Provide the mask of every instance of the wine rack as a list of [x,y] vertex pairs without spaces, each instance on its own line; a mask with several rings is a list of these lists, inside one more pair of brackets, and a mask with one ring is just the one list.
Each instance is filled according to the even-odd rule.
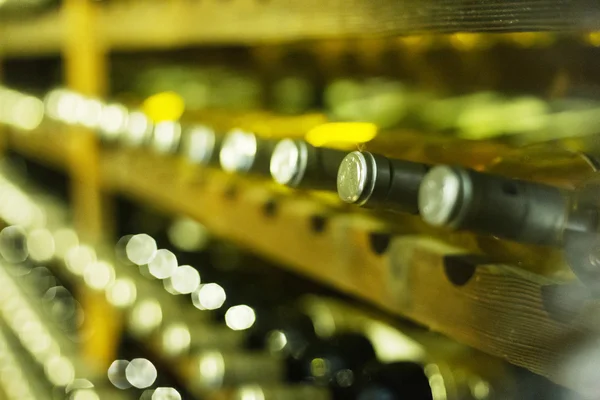
[[[597,335],[600,304],[585,281],[577,278],[558,250],[498,241],[506,250],[551,257],[547,263],[517,263],[504,258],[481,251],[475,234],[428,227],[418,216],[375,211],[344,204],[334,195],[284,188],[271,180],[264,165],[262,174],[227,173],[215,165],[199,165],[173,146],[127,145],[118,138],[122,132],[104,132],[98,127],[45,115],[35,127],[25,129],[3,120],[0,109],[0,151],[7,155],[13,154],[59,173],[67,182],[73,221],[60,222],[107,265],[107,285],[73,271],[65,257],[54,257],[50,270],[73,287],[86,317],[80,330],[90,338],[67,352],[76,378],[100,382],[96,388],[103,398],[118,398],[122,376],[106,386],[106,370],[127,368],[115,359],[122,336],[130,336],[136,351],[149,355],[158,368],[158,377],[165,376],[185,394],[218,399],[255,399],[255,386],[212,391],[194,386],[195,366],[185,357],[162,353],[164,326],[143,338],[136,337],[126,324],[135,302],[118,303],[109,293],[114,282],[156,295],[167,311],[193,306],[178,301],[182,296],[171,297],[153,282],[120,264],[114,250],[116,238],[115,199],[123,199],[167,215],[185,216],[203,224],[213,236],[258,254],[285,272],[299,276],[344,299],[344,303],[360,304],[360,312],[399,331],[415,329],[473,354],[473,364],[499,366],[500,373],[470,383],[470,392],[477,400],[488,398],[486,390],[497,385],[512,391],[511,366],[524,368],[568,389],[585,393],[580,381],[561,368],[570,363],[585,339]],[[264,76],[270,74],[269,63],[283,58],[287,46],[315,58],[328,74],[343,74],[336,60],[351,53],[367,69],[380,71],[384,52],[399,52],[424,86],[438,86],[446,77],[438,76],[427,56],[453,53],[462,63],[485,69],[484,53],[494,46],[551,57],[572,45],[575,60],[596,52],[600,42],[592,16],[600,13],[597,5],[546,0],[521,4],[470,2],[353,1],[295,2],[280,0],[183,1],[117,1],[65,0],[46,12],[0,22],[0,61],[31,60],[59,56],[66,87],[105,108],[111,85],[111,62],[124,54],[139,55],[185,52],[192,48],[245,48]],[[203,109],[190,119],[215,127],[219,134],[236,127],[252,131],[272,146],[280,138],[304,139],[306,131],[335,118],[323,111],[283,118],[268,110],[251,113]],[[557,127],[559,145],[580,151],[595,128],[595,103],[589,102],[575,118],[556,118],[547,124]],[[0,293],[0,356],[23,370],[30,367],[26,354],[12,354],[11,337],[16,334]],[[259,388],[274,398],[329,398],[329,391],[296,384]],[[546,91],[534,99],[568,96],[570,65],[560,64]],[[0,285],[18,292],[18,265],[1,264]],[[589,118],[591,124],[572,127],[583,137],[572,139],[565,132],[577,118]],[[494,137],[490,142],[492,151],[503,151],[510,146]],[[183,119],[172,136],[185,135],[188,121]],[[436,136],[421,137],[411,131],[413,139],[436,142]],[[407,152],[408,160],[424,162],[416,152]],[[82,369],[91,360],[101,371]],[[136,100],[126,103],[132,109],[141,105]],[[442,100],[460,96],[443,93]],[[478,92],[477,83],[465,90]],[[50,380],[51,386],[70,386]],[[34,198],[38,191],[23,189]],[[440,140],[440,149],[452,142]],[[527,100],[515,95],[509,101]],[[420,326],[404,325],[405,319]],[[342,150],[358,150],[356,144]],[[185,313],[184,323],[194,319]],[[481,158],[491,157],[484,149]]]
[[[572,335],[590,333],[597,329],[591,317],[597,310],[596,301],[591,301],[586,288],[575,281],[566,265],[535,273],[513,266],[494,263],[491,259],[417,232],[397,234],[378,219],[359,213],[341,212],[309,196],[281,190],[266,182],[244,180],[215,169],[190,165],[183,157],[163,156],[139,149],[112,149],[102,151],[99,170],[101,190],[106,193],[120,194],[176,215],[187,215],[202,222],[214,234],[231,240],[277,261],[283,266],[364,300],[384,310],[413,320],[433,330],[562,383],[562,376],[554,367],[558,361],[567,357],[571,349],[563,345]],[[61,141],[49,141],[44,131],[27,133],[14,132],[7,141],[12,149],[55,166],[56,154],[62,152]],[[417,225],[417,217],[404,217],[405,224]]]
[[[41,231],[48,232],[53,246],[34,254],[30,248],[31,265],[21,263],[22,251],[15,250],[13,259],[6,255],[10,248],[3,247],[3,257],[10,260],[3,265],[0,281],[5,289],[0,302],[0,311],[8,326],[37,360],[43,364],[44,371],[52,385],[65,388],[67,395],[79,392],[92,392],[98,396],[119,396],[119,392],[106,385],[100,371],[86,368],[84,360],[78,358],[77,343],[72,336],[76,331],[66,329],[64,319],[51,320],[54,314],[63,315],[66,310],[55,307],[57,300],[44,296],[42,300],[29,298],[27,294],[53,285],[57,278],[106,297],[118,325],[143,344],[161,364],[170,363],[170,372],[182,380],[190,394],[216,399],[231,395],[229,387],[221,388],[217,382],[221,379],[200,376],[184,350],[192,339],[185,325],[164,322],[184,320],[192,325],[195,317],[206,330],[196,344],[211,351],[205,353],[212,356],[218,348],[225,355],[240,345],[241,335],[231,342],[222,337],[237,333],[242,334],[254,321],[246,326],[225,317],[230,330],[216,332],[217,336],[209,336],[216,327],[206,322],[218,305],[210,306],[170,295],[134,269],[130,261],[123,263],[119,258],[125,248],[123,243],[115,245],[116,253],[108,246],[91,247],[80,241],[66,220],[60,218],[47,223],[42,218],[25,224],[28,232],[20,229],[24,237]],[[391,363],[407,359],[423,360],[429,379],[449,380],[447,384],[437,383],[448,398],[458,398],[463,380],[475,372],[477,364],[486,363],[485,374],[469,377],[474,393],[482,390],[489,391],[489,384],[499,385],[494,389],[501,396],[514,396],[514,378],[503,364],[480,353],[452,345],[440,336],[407,325],[398,330],[398,323],[379,313],[349,306],[338,300],[308,295],[299,300],[299,305],[311,315],[321,316],[326,323],[320,325],[319,335],[329,337],[339,330],[362,332],[374,340],[374,351],[380,360]],[[36,188],[23,181],[9,168],[0,175],[0,184],[7,195],[1,202],[2,214],[0,218],[6,226],[13,226],[17,214],[5,205],[15,198],[21,198],[26,216],[30,210],[40,210],[45,213],[65,205],[48,201],[38,201]],[[144,371],[154,370],[152,379],[139,375],[125,377],[122,370],[134,361],[115,360],[108,369],[109,380],[119,389],[124,390],[132,386],[146,388],[156,379],[156,367],[147,360],[137,358],[137,364],[146,363]],[[250,385],[240,388],[240,392],[273,391],[293,395],[297,392],[328,397],[327,391],[313,386],[277,385],[281,378],[261,375],[264,387]],[[457,376],[445,363],[462,361]],[[178,331],[172,340],[169,330],[174,327],[185,329],[187,340]],[[154,322],[149,310],[157,306],[161,316]],[[197,384],[204,380],[217,379],[210,386],[202,388]],[[86,373],[101,384],[94,385],[80,375]],[[69,321],[78,321],[77,313],[66,312]],[[86,335],[98,336],[97,332],[84,333],[79,339],[87,343]],[[195,308],[180,312],[186,303],[193,303]],[[174,391],[179,394],[175,389],[158,387],[156,391]],[[250,368],[256,356],[248,353]],[[271,356],[266,353],[262,356],[265,361],[272,362]],[[49,262],[52,270],[37,266]],[[84,318],[93,317],[88,308]],[[97,331],[98,326],[93,323],[88,326]],[[154,240],[146,235],[145,240]]]
[[[121,154],[111,156],[103,167],[107,185],[138,200],[150,202],[163,209],[192,216],[207,225],[211,231],[257,250],[281,262],[288,267],[373,303],[382,308],[412,319],[458,340],[550,377],[556,361],[564,356],[555,345],[557,338],[567,337],[574,332],[593,331],[589,318],[595,311],[580,294],[584,287],[568,279],[553,279],[525,272],[511,265],[485,265],[489,261],[479,259],[466,251],[423,236],[406,234],[395,236],[375,221],[354,216],[332,214],[310,201],[277,194],[267,189],[245,184],[216,171],[197,171],[203,182],[199,186],[198,179],[180,182],[171,179],[177,169],[176,161],[150,177],[149,172],[154,161],[140,156]],[[149,179],[140,180],[134,171],[143,172]],[[275,211],[265,212],[269,204],[275,204]],[[234,198],[229,197],[232,186],[236,188]],[[563,309],[562,299],[573,308]]]

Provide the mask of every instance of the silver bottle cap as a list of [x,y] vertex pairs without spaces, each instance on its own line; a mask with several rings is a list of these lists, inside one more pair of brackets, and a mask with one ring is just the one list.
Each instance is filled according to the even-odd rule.
[[460,222],[463,212],[467,209],[466,204],[467,199],[470,198],[471,188],[470,180],[467,175],[460,170],[452,168],[448,166],[436,166],[429,171],[424,178],[420,186],[419,193],[419,209],[422,219],[430,225],[437,226],[456,227]]
[[205,126],[193,126],[187,133],[183,151],[186,158],[191,162],[197,164],[207,164],[211,159],[215,150],[216,140],[216,136],[214,130]]
[[129,112],[125,106],[118,104],[110,104],[103,107],[100,115],[99,126],[100,135],[106,140],[111,141],[118,139],[126,130],[128,125]]
[[127,123],[127,127],[122,137],[123,143],[128,146],[133,147],[139,147],[147,143],[152,135],[153,127],[153,123],[145,114],[140,111],[134,111],[129,114],[129,117]]
[[258,144],[256,136],[252,133],[243,131],[244,130],[236,129],[228,133],[223,142],[219,157],[221,166],[226,172],[237,173],[241,173],[248,172],[254,163],[256,157]]
[[301,141],[296,141],[289,139],[284,139],[277,143],[272,154],[270,162],[270,171],[273,178],[277,183],[292,187],[297,187],[300,183],[305,173],[307,165],[307,148],[305,143]]
[[152,146],[159,153],[164,154],[168,154],[176,152],[181,138],[181,126],[178,122],[172,121],[164,121],[156,124],[154,130]]
[[372,154],[355,151],[345,156],[339,167],[337,179],[337,188],[338,194],[341,200],[347,203],[362,205],[368,200],[372,193],[376,177],[376,170]]

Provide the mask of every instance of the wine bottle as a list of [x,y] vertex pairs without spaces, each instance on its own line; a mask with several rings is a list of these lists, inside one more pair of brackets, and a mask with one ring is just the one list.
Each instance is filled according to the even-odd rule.
[[182,129],[180,123],[175,121],[162,121],[156,123],[153,130],[151,143],[150,145],[152,150],[161,155],[172,155],[178,152],[181,142],[181,131]]
[[474,105],[466,109],[457,117],[456,126],[456,135],[461,138],[472,140],[480,140],[496,138],[504,138],[510,140],[518,140],[519,136],[529,132],[543,129],[549,121],[550,106],[543,100],[530,95],[507,99],[498,99],[494,102]]
[[134,398],[154,398],[151,393],[158,391],[157,395],[167,393],[175,397],[166,398],[194,398],[186,386],[177,368],[174,368],[159,357],[147,343],[141,342],[125,333],[120,341],[117,353],[117,358],[110,366],[108,370],[108,377],[112,384]]
[[338,330],[343,330],[361,335],[369,341],[376,355],[376,359],[366,364],[355,377],[355,382],[352,388],[352,398],[346,391],[347,398],[362,399],[396,398],[433,399],[441,398],[454,399],[520,399],[515,390],[520,376],[515,375],[505,363],[449,340],[439,335],[412,325],[389,321],[379,315],[358,309],[339,300],[316,296],[307,296],[301,303],[303,308],[314,317],[316,332],[321,336],[327,336]]
[[424,180],[420,190],[419,203],[422,219],[433,226],[447,229],[472,231],[480,235],[474,235],[478,248],[491,258],[492,262],[512,264],[549,277],[565,278],[571,275],[561,250],[564,240],[565,232],[586,230],[595,219],[594,214],[582,213],[574,213],[569,216],[572,192],[554,186],[514,179],[452,167],[439,166],[432,169]]
[[292,72],[288,68],[284,73],[271,83],[271,89],[269,93],[271,98],[271,109],[278,113],[290,115],[298,115],[309,110],[314,107],[317,93],[314,82],[314,78],[300,69]]
[[[228,349],[216,347],[212,349],[197,349],[199,363],[195,363],[197,368],[214,371],[200,379],[199,386],[208,389],[216,389],[221,387],[238,385],[247,382],[271,384],[282,381],[283,378],[296,382],[302,380],[307,371],[306,362],[303,358],[309,348],[318,342],[312,317],[301,310],[290,308],[273,309],[264,308],[256,310],[256,321],[249,329],[236,332],[244,339],[237,351],[232,347]],[[226,320],[230,328],[236,329],[237,323],[233,318]],[[255,376],[259,367],[268,372],[264,375]],[[213,365],[212,369],[206,365]]]
[[228,133],[224,139],[219,156],[221,168],[227,172],[231,173],[246,174],[250,173],[269,177],[271,156],[276,142],[272,140],[261,139],[254,133],[237,129]]
[[270,169],[271,175],[276,182],[283,185],[295,188],[302,188],[306,189],[336,191],[337,173],[342,160],[345,156],[347,152],[321,147],[315,147],[301,140],[284,139],[277,143],[273,151],[270,162]]
[[564,258],[573,271],[595,296],[600,294],[600,271],[597,266],[600,255],[598,245],[600,238],[600,211],[598,201],[598,197],[600,193],[600,181],[597,174],[579,185],[572,193],[568,210],[567,224],[563,234],[563,242]]
[[297,359],[301,357],[309,346],[317,340],[317,336],[312,318],[306,313],[294,307],[279,307],[274,310],[260,310],[257,316],[257,320],[253,327],[247,331],[248,338],[245,347],[251,349],[263,349],[268,351],[273,354],[278,354]]
[[[235,331],[222,324],[217,324],[202,319],[200,315],[201,311],[195,310],[195,314],[187,313],[187,318],[169,318],[163,325],[159,335],[161,353],[167,358],[188,357],[193,354],[203,351],[211,350],[232,351],[242,348],[247,340],[247,336],[244,331]],[[197,314],[199,318],[194,318]]]
[[282,358],[263,352],[246,353],[242,352],[226,353],[218,351],[208,351],[198,355],[192,367],[193,371],[190,378],[190,385],[199,391],[213,391],[225,388],[230,388],[251,383],[260,384],[277,384],[285,381],[285,362]]
[[218,165],[220,152],[223,140],[223,135],[219,135],[210,127],[203,125],[195,125],[186,129],[182,138],[182,142],[181,151],[184,158],[193,164],[206,165]]
[[[598,164],[594,157],[579,153],[562,150],[558,146],[540,145],[511,151],[487,164],[485,173],[459,167],[443,168],[439,173],[426,175],[428,167],[424,165],[421,174],[412,174],[413,178],[423,179],[427,176],[432,176],[426,186],[413,181],[413,186],[397,185],[397,189],[390,184],[392,173],[379,174],[369,173],[369,169],[376,172],[377,163],[367,163],[368,158],[359,153],[352,153],[346,157],[349,164],[341,163],[338,179],[340,197],[349,202],[381,209],[415,212],[420,206],[423,219],[433,227],[438,227],[472,230],[486,235],[459,238],[457,245],[464,246],[471,251],[483,251],[497,262],[520,264],[541,273],[564,275],[565,266],[558,252],[549,247],[559,245],[562,240],[562,231],[565,226],[569,191],[593,172]],[[456,240],[442,230],[430,230],[416,224],[417,231],[447,239]],[[473,178],[477,187],[467,193],[462,187],[468,188]],[[391,170],[390,163],[383,163],[385,172]],[[468,208],[475,214],[464,214]],[[580,220],[573,220],[572,224],[581,224]],[[448,171],[469,171],[462,174]],[[405,179],[411,175],[398,175]]]
[[453,97],[432,98],[418,111],[423,124],[429,131],[438,132],[456,132],[457,128],[460,124],[460,117],[474,110],[494,109],[502,103],[502,97],[497,93],[488,91],[484,91]]
[[274,384],[287,382],[310,382],[318,386],[331,388],[335,398],[341,399],[351,393],[356,378],[364,366],[375,359],[375,352],[368,340],[361,335],[348,333],[337,335],[329,339],[317,341],[310,345],[300,359],[277,356],[266,353],[255,352],[235,353],[211,352],[200,354],[197,358],[195,379],[198,386],[206,390],[213,390],[251,383],[264,384]]
[[136,110],[130,112],[128,118],[126,127],[124,131],[119,137],[120,143],[128,147],[136,148],[148,146],[152,138],[152,133],[155,126],[147,115],[140,111]]
[[[303,317],[296,317],[293,311],[280,312],[271,305],[289,302],[302,293],[310,289],[300,281],[288,277],[278,269],[271,269],[263,262],[240,251],[236,247],[226,246],[224,242],[217,242],[213,248],[224,249],[216,254],[205,249],[191,248],[176,239],[182,235],[173,233],[180,224],[174,224],[165,234],[164,229],[157,231],[154,235],[159,246],[168,243],[167,235],[171,241],[188,250],[178,250],[169,257],[175,259],[175,265],[185,262],[198,267],[202,275],[203,283],[191,295],[195,308],[190,307],[188,296],[168,296],[158,285],[154,285],[158,292],[154,296],[162,310],[162,340],[166,352],[180,353],[209,348],[226,349],[243,346],[253,348],[261,348],[265,346],[266,338],[271,330],[282,327],[275,320],[280,321],[283,328],[296,324]],[[165,278],[164,269],[158,265],[159,253],[167,251],[162,248],[148,267],[151,276]],[[142,306],[149,309],[148,318],[138,323],[145,331],[152,332],[151,328],[145,329],[146,322],[151,322],[155,305],[146,304]],[[291,332],[286,339],[286,351],[301,340],[293,340],[299,336],[296,331]],[[228,323],[235,331],[228,330],[222,322]],[[177,344],[177,334],[182,338],[182,343]],[[265,291],[265,286],[278,289]],[[252,334],[245,334],[247,329]],[[152,298],[145,302],[152,302]]]
[[[434,389],[424,366],[418,363],[405,361],[407,362],[397,362],[389,364],[383,364],[377,363],[366,368],[361,382],[356,391],[356,400],[377,400],[381,399],[392,400],[407,398],[417,400],[435,400],[434,395]],[[463,400],[467,400],[467,398],[459,397]]]
[[[132,337],[152,343],[155,350],[159,351],[161,356],[166,359],[187,358],[199,351],[205,351],[209,349],[217,349],[228,350],[240,348],[245,344],[246,336],[244,332],[232,330],[221,323],[212,315],[210,310],[217,307],[214,302],[214,298],[203,299],[202,304],[209,308],[200,309],[193,307],[188,298],[183,296],[174,296],[168,293],[156,282],[142,280],[137,282],[137,301],[128,313],[127,326],[129,333]],[[200,296],[204,295],[200,289]],[[198,305],[195,300],[193,305]]]
[[[215,349],[227,351],[236,349],[261,350],[266,350],[273,354],[278,354],[294,358],[300,357],[308,346],[317,339],[313,320],[308,314],[293,307],[269,307],[251,297],[247,298],[245,302],[229,307],[222,307],[226,312],[222,314],[212,312],[220,318],[212,316],[200,306],[207,303],[202,301],[203,293],[199,293],[199,301],[194,301],[194,305],[201,310],[180,311],[179,316],[167,318],[170,322],[163,324],[162,341],[176,350],[182,347],[182,351],[175,352],[192,354],[205,350]],[[181,346],[181,342],[185,342],[185,346]],[[250,307],[246,303],[255,305]],[[194,335],[201,336],[195,339]],[[184,338],[178,341],[178,337]]]
[[[193,370],[202,372],[201,380],[196,389],[218,389],[221,384],[232,385],[243,382],[247,379],[264,383],[277,381],[281,373],[285,372],[289,375],[298,376],[298,372],[292,369],[304,351],[316,338],[311,323],[298,323],[289,312],[278,314],[279,318],[269,314],[265,309],[258,313],[256,323],[244,330],[239,330],[244,315],[226,318],[227,326],[195,317],[202,312],[197,310],[188,312],[173,310],[162,325],[160,335],[149,341],[156,344],[151,347],[159,350],[162,357],[178,364],[185,375],[190,374],[189,365]],[[228,364],[227,371],[223,370],[223,363]],[[260,371],[267,375],[263,377]],[[286,365],[280,366],[281,361]]]
[[418,97],[413,95],[401,82],[395,80],[380,78],[363,80],[347,79],[339,79],[329,84],[325,91],[325,100],[334,119],[344,121],[362,121],[371,122],[384,129],[396,126],[406,120],[412,110],[414,100]]
[[298,115],[316,108],[320,89],[317,85],[320,77],[320,72],[313,52],[308,49],[281,48],[267,50],[261,49],[256,52],[261,56],[263,80],[267,87],[267,108],[283,115]]
[[435,166],[423,179],[419,193],[419,208],[422,218],[431,225],[449,227],[455,229],[466,229],[521,242],[543,245],[558,245],[562,240],[562,233],[567,221],[567,195],[557,187],[518,180],[490,174],[482,173],[466,169],[444,166]]
[[308,399],[315,400],[331,400],[331,394],[328,388],[319,387],[308,384],[298,384],[286,385],[278,384],[260,385],[254,384],[244,386],[235,391],[233,398],[235,400],[251,400],[255,399],[274,400],[304,400]]
[[[128,128],[129,110],[124,106],[117,103],[116,103],[102,105],[97,126],[94,126],[101,143],[106,146],[113,146],[119,143],[122,136],[128,132]],[[89,102],[91,100],[87,99],[85,101]]]
[[[568,151],[552,146],[534,146],[514,151],[488,165],[484,173],[457,167],[439,166],[432,169],[422,183],[419,195],[421,214],[424,220],[433,225],[469,229],[520,242],[547,245],[556,245],[562,243],[562,232],[568,226],[567,218],[569,199],[573,190],[594,174],[600,164],[594,155]],[[575,219],[572,224],[580,224]]]
[[425,164],[388,158],[367,152],[360,152],[356,151],[349,154],[343,159],[340,165],[337,178],[337,189],[340,199],[347,203],[373,208],[379,208],[414,214],[418,212],[417,196],[421,181],[429,169],[429,166]]

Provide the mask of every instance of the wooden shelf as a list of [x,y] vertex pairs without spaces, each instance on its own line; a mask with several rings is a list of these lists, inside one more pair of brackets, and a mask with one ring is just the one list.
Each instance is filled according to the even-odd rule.
[[64,171],[68,171],[69,159],[73,151],[73,142],[69,133],[65,130],[57,131],[53,129],[46,129],[30,132],[16,132],[7,134],[8,148],[18,153],[31,159],[58,170]]
[[[420,235],[393,236],[384,254],[378,254],[371,242],[373,233],[381,232],[380,224],[351,213],[328,213],[324,207],[309,199],[277,193],[264,184],[251,183],[216,171],[203,170],[194,172],[180,160],[166,159],[142,153],[137,154],[117,151],[104,156],[102,168],[103,183],[106,188],[177,214],[184,214],[200,220],[213,232],[279,261],[286,267],[360,298],[392,313],[406,317],[459,341],[546,376],[557,382],[570,385],[555,367],[572,352],[573,337],[597,328],[593,315],[599,311],[600,303],[587,301],[580,286],[570,282],[557,282],[509,266],[493,265],[470,267],[464,251]],[[313,226],[315,216],[321,218],[322,231]],[[464,278],[459,284],[452,283],[448,276],[456,276],[457,283]]]
[[52,11],[39,16],[0,23],[0,57],[28,57],[48,55],[58,55],[61,50],[65,35],[65,25],[59,11]]
[[[291,2],[283,0],[190,1],[129,1],[98,5],[95,32],[101,44],[108,50],[127,51],[176,48],[209,44],[254,44],[328,38],[361,37],[372,37],[421,33],[472,32],[572,31],[588,31],[595,28],[587,25],[583,16],[599,11],[597,7],[581,1],[568,6],[562,2],[551,0],[523,3],[500,3],[487,7],[479,7],[473,14],[473,8],[464,2],[432,0],[424,2],[418,6],[407,1],[387,0],[375,2],[369,1],[348,2],[344,0]],[[0,49],[2,56],[16,57],[57,54],[61,51],[68,27],[60,11],[52,11],[40,16],[4,23],[0,28]]]

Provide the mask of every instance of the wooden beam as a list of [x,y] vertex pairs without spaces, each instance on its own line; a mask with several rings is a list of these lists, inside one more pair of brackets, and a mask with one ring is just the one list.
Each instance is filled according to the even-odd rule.
[[[86,243],[99,244],[109,231],[109,218],[105,213],[106,204],[100,186],[100,159],[99,146],[95,132],[76,126],[66,128],[67,137],[63,137],[67,146],[65,154],[67,168],[71,181],[71,200],[75,227]],[[62,16],[66,31],[66,35],[63,44],[63,57],[66,83],[69,88],[87,96],[103,98],[106,93],[107,81],[107,61],[105,49],[97,33],[97,17],[99,5],[90,0],[65,0],[62,4]],[[83,329],[85,335],[89,335],[90,339],[85,345],[84,351],[87,357],[101,368],[107,368],[115,358],[118,345],[120,328],[115,317],[115,311],[107,302],[103,294],[90,291],[81,287],[78,292],[86,317]]]

